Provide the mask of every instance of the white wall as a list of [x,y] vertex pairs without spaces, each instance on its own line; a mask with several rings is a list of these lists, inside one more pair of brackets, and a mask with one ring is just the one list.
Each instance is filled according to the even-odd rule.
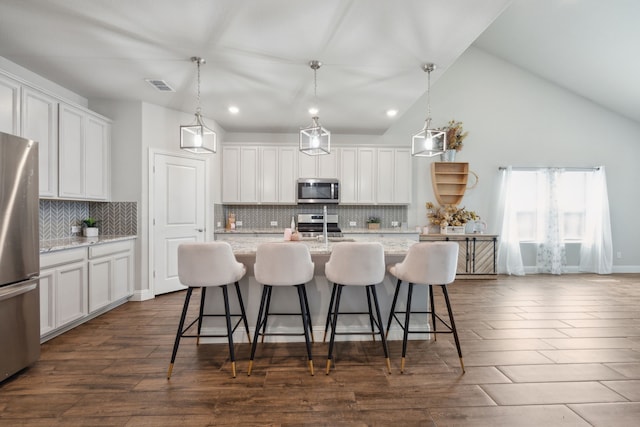
[[[152,297],[149,268],[151,255],[149,244],[150,221],[149,214],[149,157],[152,152],[186,155],[179,147],[179,125],[193,123],[193,115],[138,101],[98,100],[91,100],[90,108],[113,119],[112,136],[112,200],[117,201],[138,201],[138,242],[136,254],[136,286],[134,298],[141,300]],[[218,154],[211,156],[209,164],[210,168],[209,183],[210,194],[207,208],[210,214],[208,229],[213,230],[214,221],[212,204],[221,199],[220,177],[219,173],[221,161]],[[219,141],[224,139],[224,131],[213,121],[205,118],[205,123],[217,132]]]
[[[640,228],[633,225],[640,207],[639,191],[636,183],[640,181],[640,124],[620,116],[588,100],[505,62],[472,46],[431,87],[431,107],[435,126],[441,126],[451,119],[461,120],[469,134],[456,160],[470,162],[470,169],[479,175],[479,185],[466,194],[462,204],[486,219],[492,232],[497,232],[495,221],[499,166],[587,166],[604,165],[607,173],[612,225],[614,252],[622,252],[622,259],[614,259],[615,271],[640,271]],[[426,224],[425,201],[435,201],[429,175],[430,163],[438,159],[414,158],[414,203],[410,209],[410,224]],[[385,139],[410,141],[410,136],[421,128],[426,115],[426,97],[422,97],[385,135]]]

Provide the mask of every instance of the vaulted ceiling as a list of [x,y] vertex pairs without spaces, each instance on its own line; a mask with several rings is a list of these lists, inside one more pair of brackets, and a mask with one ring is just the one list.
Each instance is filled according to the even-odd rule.
[[[196,68],[189,57],[202,56],[208,61],[201,69],[202,111],[225,129],[234,132],[294,132],[310,122],[309,106],[319,106],[321,123],[335,133],[383,134],[395,121],[384,113],[395,108],[400,118],[426,90],[426,74],[419,68],[423,62],[434,62],[439,66],[432,76],[432,84],[474,41],[476,46],[633,119],[640,121],[640,60],[635,53],[639,39],[640,2],[632,0],[514,0],[398,0],[268,0],[3,0],[0,4],[0,55],[86,98],[105,98],[139,100],[187,112],[196,111]],[[176,91],[160,93],[144,80],[149,78],[165,80]],[[314,73],[307,63],[314,58],[323,62],[314,87]],[[239,114],[229,114],[228,106],[238,106]]]

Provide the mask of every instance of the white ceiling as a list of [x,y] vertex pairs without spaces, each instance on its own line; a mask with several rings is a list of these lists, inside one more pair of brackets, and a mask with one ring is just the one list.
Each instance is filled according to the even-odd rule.
[[[319,103],[321,123],[333,132],[381,134],[394,122],[384,114],[387,109],[396,108],[401,116],[425,92],[427,79],[420,67],[423,62],[434,62],[440,67],[432,76],[432,82],[451,65],[504,8],[509,0],[290,0],[3,0],[0,4],[0,55],[87,98],[109,98],[141,100],[187,112],[194,112],[196,107],[196,68],[189,57],[200,56],[208,60],[201,70],[203,116],[212,118],[228,131],[294,132],[310,123],[309,105]],[[177,93],[157,93],[144,78],[164,79]],[[314,97],[313,72],[307,63],[314,59],[324,62],[317,74],[317,101]],[[231,104],[240,107],[241,113],[233,117],[226,109]]]
[[640,122],[640,0],[515,0],[509,7],[476,41],[474,45],[595,102],[627,118]]
[[[384,114],[387,109],[397,109],[400,118],[426,91],[426,75],[419,67],[424,62],[435,62],[439,68],[432,74],[432,83],[479,37],[474,45],[640,122],[640,57],[637,53],[640,39],[640,4],[637,0],[517,0],[500,16],[511,0],[195,0],[1,0],[0,5],[0,55],[84,97],[140,100],[187,112],[196,110],[196,68],[188,58],[202,55],[208,62],[202,68],[202,112],[230,132],[296,132],[299,127],[310,124],[309,106],[318,103],[321,123],[335,133],[383,134],[395,121]],[[144,78],[163,79],[177,91],[173,93],[160,93],[147,84]],[[314,58],[324,62],[317,74],[317,99],[314,99],[313,72],[307,63]],[[232,104],[240,107],[239,115],[231,115],[226,108]]]

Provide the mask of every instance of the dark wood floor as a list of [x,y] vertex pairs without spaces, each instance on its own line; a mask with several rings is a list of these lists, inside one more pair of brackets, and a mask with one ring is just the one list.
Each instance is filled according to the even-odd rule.
[[387,374],[378,343],[365,342],[337,343],[337,366],[328,377],[323,372],[327,345],[314,343],[317,372],[313,378],[306,371],[304,344],[264,344],[260,349],[251,378],[246,376],[248,344],[237,345],[239,375],[232,379],[226,344],[196,345],[194,340],[184,340],[170,382],[165,377],[184,292],[166,295],[151,301],[128,303],[43,345],[40,362],[0,386],[0,426],[151,426],[262,425],[393,426],[428,425],[555,426],[559,425],[640,426],[640,275],[584,275],[504,277],[491,281],[458,281],[449,287],[459,329],[467,372],[462,376],[451,336],[439,335],[437,342],[410,342],[405,374],[399,374],[400,341],[391,341],[392,375]]

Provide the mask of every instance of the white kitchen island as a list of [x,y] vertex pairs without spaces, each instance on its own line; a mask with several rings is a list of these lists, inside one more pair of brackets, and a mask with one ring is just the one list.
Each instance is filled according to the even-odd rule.
[[[306,284],[315,341],[319,343],[322,339],[331,292],[332,284],[328,282],[324,274],[324,265],[328,260],[333,246],[340,241],[376,241],[383,244],[385,252],[385,263],[389,265],[399,262],[404,258],[410,246],[418,242],[413,236],[404,236],[382,237],[376,235],[338,238],[332,239],[326,244],[316,239],[306,239],[299,242],[284,242],[283,238],[256,236],[239,236],[224,234],[218,236],[217,240],[226,241],[231,245],[237,260],[246,266],[247,273],[240,283],[252,337],[255,326],[262,288],[253,275],[253,267],[257,245],[263,243],[281,241],[285,244],[294,244],[299,243],[308,245],[315,265],[314,279]],[[275,288],[271,305],[271,312],[286,312],[299,313],[298,296],[292,287]],[[366,297],[364,287],[344,288],[340,311],[367,311]],[[376,287],[385,329],[396,281],[387,275],[382,283]],[[300,314],[288,316],[270,316],[268,325],[273,332],[301,332],[301,324]],[[348,323],[350,332],[361,328],[362,332],[371,331],[368,316],[340,316],[340,324]],[[205,311],[222,312],[221,292],[213,289],[207,293]],[[203,326],[203,334],[225,333],[225,326],[222,319],[207,318]],[[426,287],[415,287],[414,292],[414,306],[419,310],[426,309],[428,301]],[[265,339],[267,341],[303,341],[303,336],[272,336]],[[240,326],[234,334],[234,341],[247,343],[247,338]],[[401,339],[401,329],[395,324],[389,334],[389,339]],[[335,339],[350,339],[367,340],[372,339],[370,335],[352,335],[350,336],[339,336]],[[403,308],[406,292],[406,286],[399,298],[398,306]],[[416,325],[428,323],[426,317],[415,316]],[[226,339],[209,339],[209,342],[222,342]],[[232,303],[232,308],[238,312],[237,304]],[[339,323],[338,331],[342,330]],[[413,338],[421,337],[414,334]]]

